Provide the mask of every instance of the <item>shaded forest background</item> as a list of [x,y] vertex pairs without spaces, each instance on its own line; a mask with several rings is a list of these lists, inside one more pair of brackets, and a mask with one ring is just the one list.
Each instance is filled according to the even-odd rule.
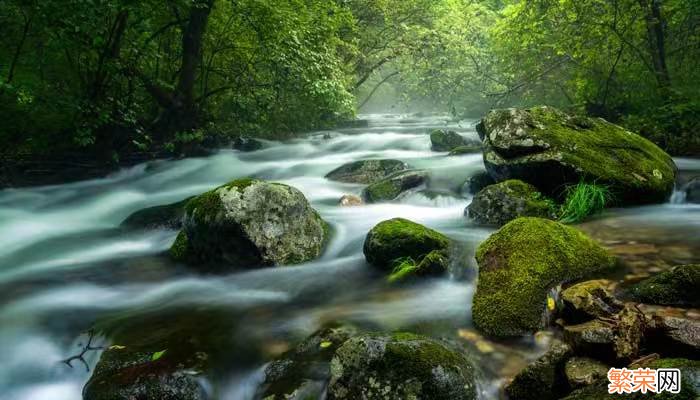
[[218,146],[239,135],[285,138],[299,132],[332,127],[354,118],[373,96],[395,95],[401,107],[414,108],[430,103],[432,111],[447,111],[456,118],[477,117],[494,107],[547,104],[608,119],[640,132],[675,155],[700,155],[700,0],[137,0],[6,0],[0,3],[0,138],[4,160],[75,155],[117,165],[139,153],[143,157],[196,154],[204,147]]

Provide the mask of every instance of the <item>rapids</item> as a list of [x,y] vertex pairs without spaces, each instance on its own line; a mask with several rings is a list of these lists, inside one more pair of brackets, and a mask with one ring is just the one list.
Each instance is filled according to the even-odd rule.
[[[474,287],[474,249],[493,231],[470,224],[462,214],[471,197],[459,191],[464,179],[483,169],[481,154],[453,156],[430,151],[429,129],[448,127],[467,137],[476,137],[473,121],[452,122],[440,115],[403,122],[398,115],[369,115],[370,127],[316,133],[282,143],[269,141],[262,151],[245,153],[224,149],[209,157],[145,163],[101,179],[61,185],[0,190],[0,400],[80,400],[82,387],[91,374],[78,362],[71,369],[60,361],[79,352],[87,331],[97,319],[119,314],[162,313],[175,309],[225,309],[237,328],[231,331],[240,347],[220,350],[231,360],[227,368],[203,378],[211,393],[221,400],[250,399],[265,363],[329,320],[345,320],[372,329],[392,330],[407,329],[461,341],[472,350],[482,375],[481,396],[485,399],[496,397],[498,383],[541,353],[547,334],[507,343],[487,341],[471,328],[470,305]],[[126,232],[118,226],[132,212],[151,206],[175,202],[231,180],[248,176],[282,182],[299,188],[333,228],[333,237],[322,258],[300,266],[242,271],[224,276],[201,276],[158,256],[174,241],[176,231]],[[400,215],[443,232],[461,243],[463,264],[455,267],[451,276],[401,288],[388,287],[366,264],[362,255],[362,242],[368,230],[378,222]],[[608,244],[645,243],[656,246],[659,259],[667,264],[700,260],[700,207],[679,202],[620,210],[610,210],[582,227]],[[395,158],[431,172],[429,192],[413,192],[392,203],[342,208],[336,203],[343,194],[359,194],[363,186],[327,181],[324,175],[345,162],[370,158]],[[676,160],[684,175],[700,174],[700,160],[684,159]],[[99,358],[99,350],[85,355],[92,369]],[[211,320],[212,329],[217,329],[217,320]]]

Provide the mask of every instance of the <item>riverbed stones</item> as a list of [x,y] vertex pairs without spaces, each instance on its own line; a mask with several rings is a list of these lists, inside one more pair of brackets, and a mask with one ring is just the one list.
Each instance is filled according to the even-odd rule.
[[479,224],[486,225],[501,226],[514,219],[527,216],[531,217],[554,218],[555,214],[554,202],[542,194],[533,186],[519,180],[507,180],[481,189],[475,196],[465,211],[465,215]]
[[225,268],[267,266],[297,264],[316,258],[320,255],[328,235],[328,227],[300,191],[287,185],[251,179],[240,179],[224,185],[196,197],[188,202],[185,208],[183,228],[169,252],[178,260],[205,268],[212,265],[228,265]]
[[608,186],[620,204],[652,203],[665,201],[673,191],[677,169],[671,157],[651,142],[603,119],[572,116],[552,107],[536,107],[528,109],[499,109],[490,111],[476,127],[484,145],[484,161],[487,171],[498,181],[509,179],[521,179],[548,193],[556,193],[567,185],[585,181]]
[[480,245],[476,253],[476,260],[479,266],[478,282],[473,304],[473,319],[477,328],[492,336],[516,336],[534,332],[542,326],[549,292],[563,282],[572,282],[611,268],[615,265],[615,259],[604,248],[577,229],[550,220],[530,217],[522,217],[509,222]]
[[475,143],[471,144],[467,144],[458,146],[450,150],[447,156],[455,156],[469,154],[481,153],[482,147],[480,143]]
[[432,229],[403,218],[394,218],[380,223],[371,229],[367,235],[363,247],[363,252],[368,263],[384,271],[391,272],[398,260],[409,258],[417,264],[434,251],[441,252],[446,252],[450,245],[450,240],[444,235]]
[[403,193],[412,189],[416,189],[426,184],[429,177],[428,172],[423,170],[408,170],[395,173],[368,186],[363,190],[362,195],[363,199],[368,203],[374,203],[393,200]]
[[640,302],[652,304],[675,306],[700,307],[700,264],[689,264],[676,266],[667,271],[662,272],[656,275],[642,281],[632,287],[629,292],[634,299]]
[[374,183],[394,173],[408,169],[408,165],[402,161],[390,159],[378,159],[374,160],[361,160],[345,164],[328,173],[325,177],[330,180],[349,183],[370,184]]
[[511,399],[528,400],[554,400],[566,393],[567,385],[567,381],[564,372],[565,363],[572,354],[571,348],[566,344],[556,341],[546,353],[517,374],[514,378],[512,382],[505,387],[505,392]]
[[337,349],[331,363],[331,377],[328,387],[327,399],[332,400],[348,400],[355,399],[378,400],[430,399],[435,400],[476,400],[476,385],[474,368],[464,354],[439,341],[426,337],[409,333],[395,333],[391,334],[375,333],[359,335],[348,340]]

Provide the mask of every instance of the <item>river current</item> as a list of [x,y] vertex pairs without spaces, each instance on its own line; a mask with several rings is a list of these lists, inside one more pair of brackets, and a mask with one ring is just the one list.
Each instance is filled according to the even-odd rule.
[[[428,130],[447,127],[475,139],[474,121],[451,122],[447,117],[435,116],[408,120],[396,115],[368,115],[370,127],[316,133],[281,143],[267,141],[265,149],[247,154],[225,148],[208,157],[146,163],[124,170],[105,178],[60,185],[0,191],[0,400],[78,400],[90,373],[78,362],[71,368],[60,361],[79,352],[94,321],[115,315],[167,314],[172,310],[225,310],[239,347],[221,350],[231,361],[226,369],[201,378],[213,396],[222,400],[250,400],[265,364],[326,322],[343,320],[374,330],[410,330],[463,343],[473,355],[481,376],[481,398],[496,398],[499,382],[542,353],[550,336],[546,333],[510,342],[490,342],[472,328],[470,313],[475,281],[474,249],[494,230],[473,225],[462,215],[472,197],[459,189],[466,178],[484,169],[481,154],[453,156],[431,151]],[[249,270],[214,276],[197,274],[160,256],[175,239],[175,230],[125,231],[118,226],[132,212],[151,206],[172,203],[239,177],[248,176],[285,183],[300,189],[333,229],[333,237],[321,258],[299,266]],[[652,250],[632,273],[644,273],[664,265],[700,261],[700,206],[679,202],[609,211],[581,227],[625,257],[639,257],[639,245]],[[362,253],[363,238],[375,223],[394,217],[404,217],[437,229],[460,243],[460,260],[449,276],[403,287],[388,286],[382,277],[365,263]],[[328,181],[323,175],[348,161],[378,158],[399,159],[431,173],[429,186],[390,203],[340,208],[337,200],[344,194],[359,194],[364,186]],[[684,175],[700,174],[700,160],[676,159]],[[86,361],[92,369],[99,358],[99,350],[86,353]],[[212,318],[211,329],[219,329],[218,321]],[[105,338],[97,337],[96,344],[108,344]]]

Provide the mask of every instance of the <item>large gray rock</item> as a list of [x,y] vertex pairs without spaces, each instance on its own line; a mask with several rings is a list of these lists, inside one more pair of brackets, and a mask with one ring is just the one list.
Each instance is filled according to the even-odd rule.
[[235,267],[251,267],[263,265],[277,265],[298,264],[318,257],[321,253],[328,234],[326,224],[298,189],[285,185],[249,179],[243,179],[234,181],[196,197],[186,204],[183,228],[171,249],[171,254],[178,260],[198,265],[231,264]]
[[389,159],[381,160],[362,160],[349,163],[341,166],[328,173],[325,177],[331,180],[349,183],[354,183],[369,184],[374,183],[394,173],[408,169],[408,165],[402,161]]
[[609,186],[619,204],[664,202],[673,191],[677,169],[669,155],[648,140],[602,119],[571,116],[559,110],[549,107],[536,107],[529,109],[500,109],[490,111],[476,127],[484,143],[484,161],[487,171],[498,181],[509,179],[521,179],[547,192],[558,192],[568,184],[576,184],[582,180]]
[[428,399],[435,400],[476,400],[476,386],[474,369],[465,355],[438,341],[425,337],[408,333],[395,333],[393,334],[366,334],[349,339],[336,351],[331,363],[331,376],[327,396],[329,400],[352,400],[356,399],[379,400]]
[[501,226],[518,217],[537,217],[554,219],[555,213],[554,202],[543,195],[533,186],[518,180],[508,180],[484,188],[475,195],[472,201],[466,209],[465,214],[479,224]]

